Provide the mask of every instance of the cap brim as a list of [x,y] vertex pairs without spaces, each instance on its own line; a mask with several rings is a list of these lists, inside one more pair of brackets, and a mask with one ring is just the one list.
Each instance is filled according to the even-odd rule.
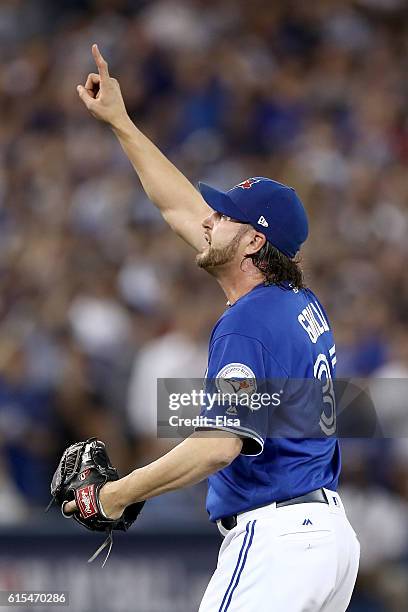
[[217,212],[232,218],[243,223],[248,223],[248,220],[244,218],[243,214],[226,193],[216,189],[200,181],[198,185],[199,190],[204,199],[211,208]]

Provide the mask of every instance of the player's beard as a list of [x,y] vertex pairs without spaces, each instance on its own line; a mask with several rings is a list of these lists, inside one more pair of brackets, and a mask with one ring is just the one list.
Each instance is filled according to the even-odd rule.
[[248,228],[244,227],[241,227],[235,236],[227,246],[220,248],[213,247],[210,245],[208,249],[196,256],[196,262],[199,267],[204,269],[210,273],[215,271],[215,269],[225,265],[233,261],[237,252],[241,238]]

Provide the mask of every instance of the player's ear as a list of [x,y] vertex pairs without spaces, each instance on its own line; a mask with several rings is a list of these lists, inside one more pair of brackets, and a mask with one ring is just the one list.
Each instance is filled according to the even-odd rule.
[[251,239],[247,246],[245,250],[245,255],[252,255],[259,251],[263,247],[266,242],[266,238],[265,235],[253,229],[253,233]]

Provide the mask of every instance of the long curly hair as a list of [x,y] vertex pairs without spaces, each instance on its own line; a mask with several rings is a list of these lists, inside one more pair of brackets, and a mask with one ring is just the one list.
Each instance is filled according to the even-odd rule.
[[259,251],[250,256],[254,265],[264,274],[266,283],[284,286],[285,283],[290,283],[293,288],[301,289],[306,288],[303,272],[300,266],[300,258],[291,259],[285,255],[275,247],[271,243],[267,241]]

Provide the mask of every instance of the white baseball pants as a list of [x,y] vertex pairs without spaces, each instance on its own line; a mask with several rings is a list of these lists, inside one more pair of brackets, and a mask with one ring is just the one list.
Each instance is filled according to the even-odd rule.
[[348,607],[355,583],[358,570],[360,547],[355,533],[347,519],[339,495],[329,490],[325,490],[329,503],[306,503],[276,508],[276,503],[238,515],[237,526],[227,533],[220,549],[217,566],[204,595],[198,612],[344,612]]

